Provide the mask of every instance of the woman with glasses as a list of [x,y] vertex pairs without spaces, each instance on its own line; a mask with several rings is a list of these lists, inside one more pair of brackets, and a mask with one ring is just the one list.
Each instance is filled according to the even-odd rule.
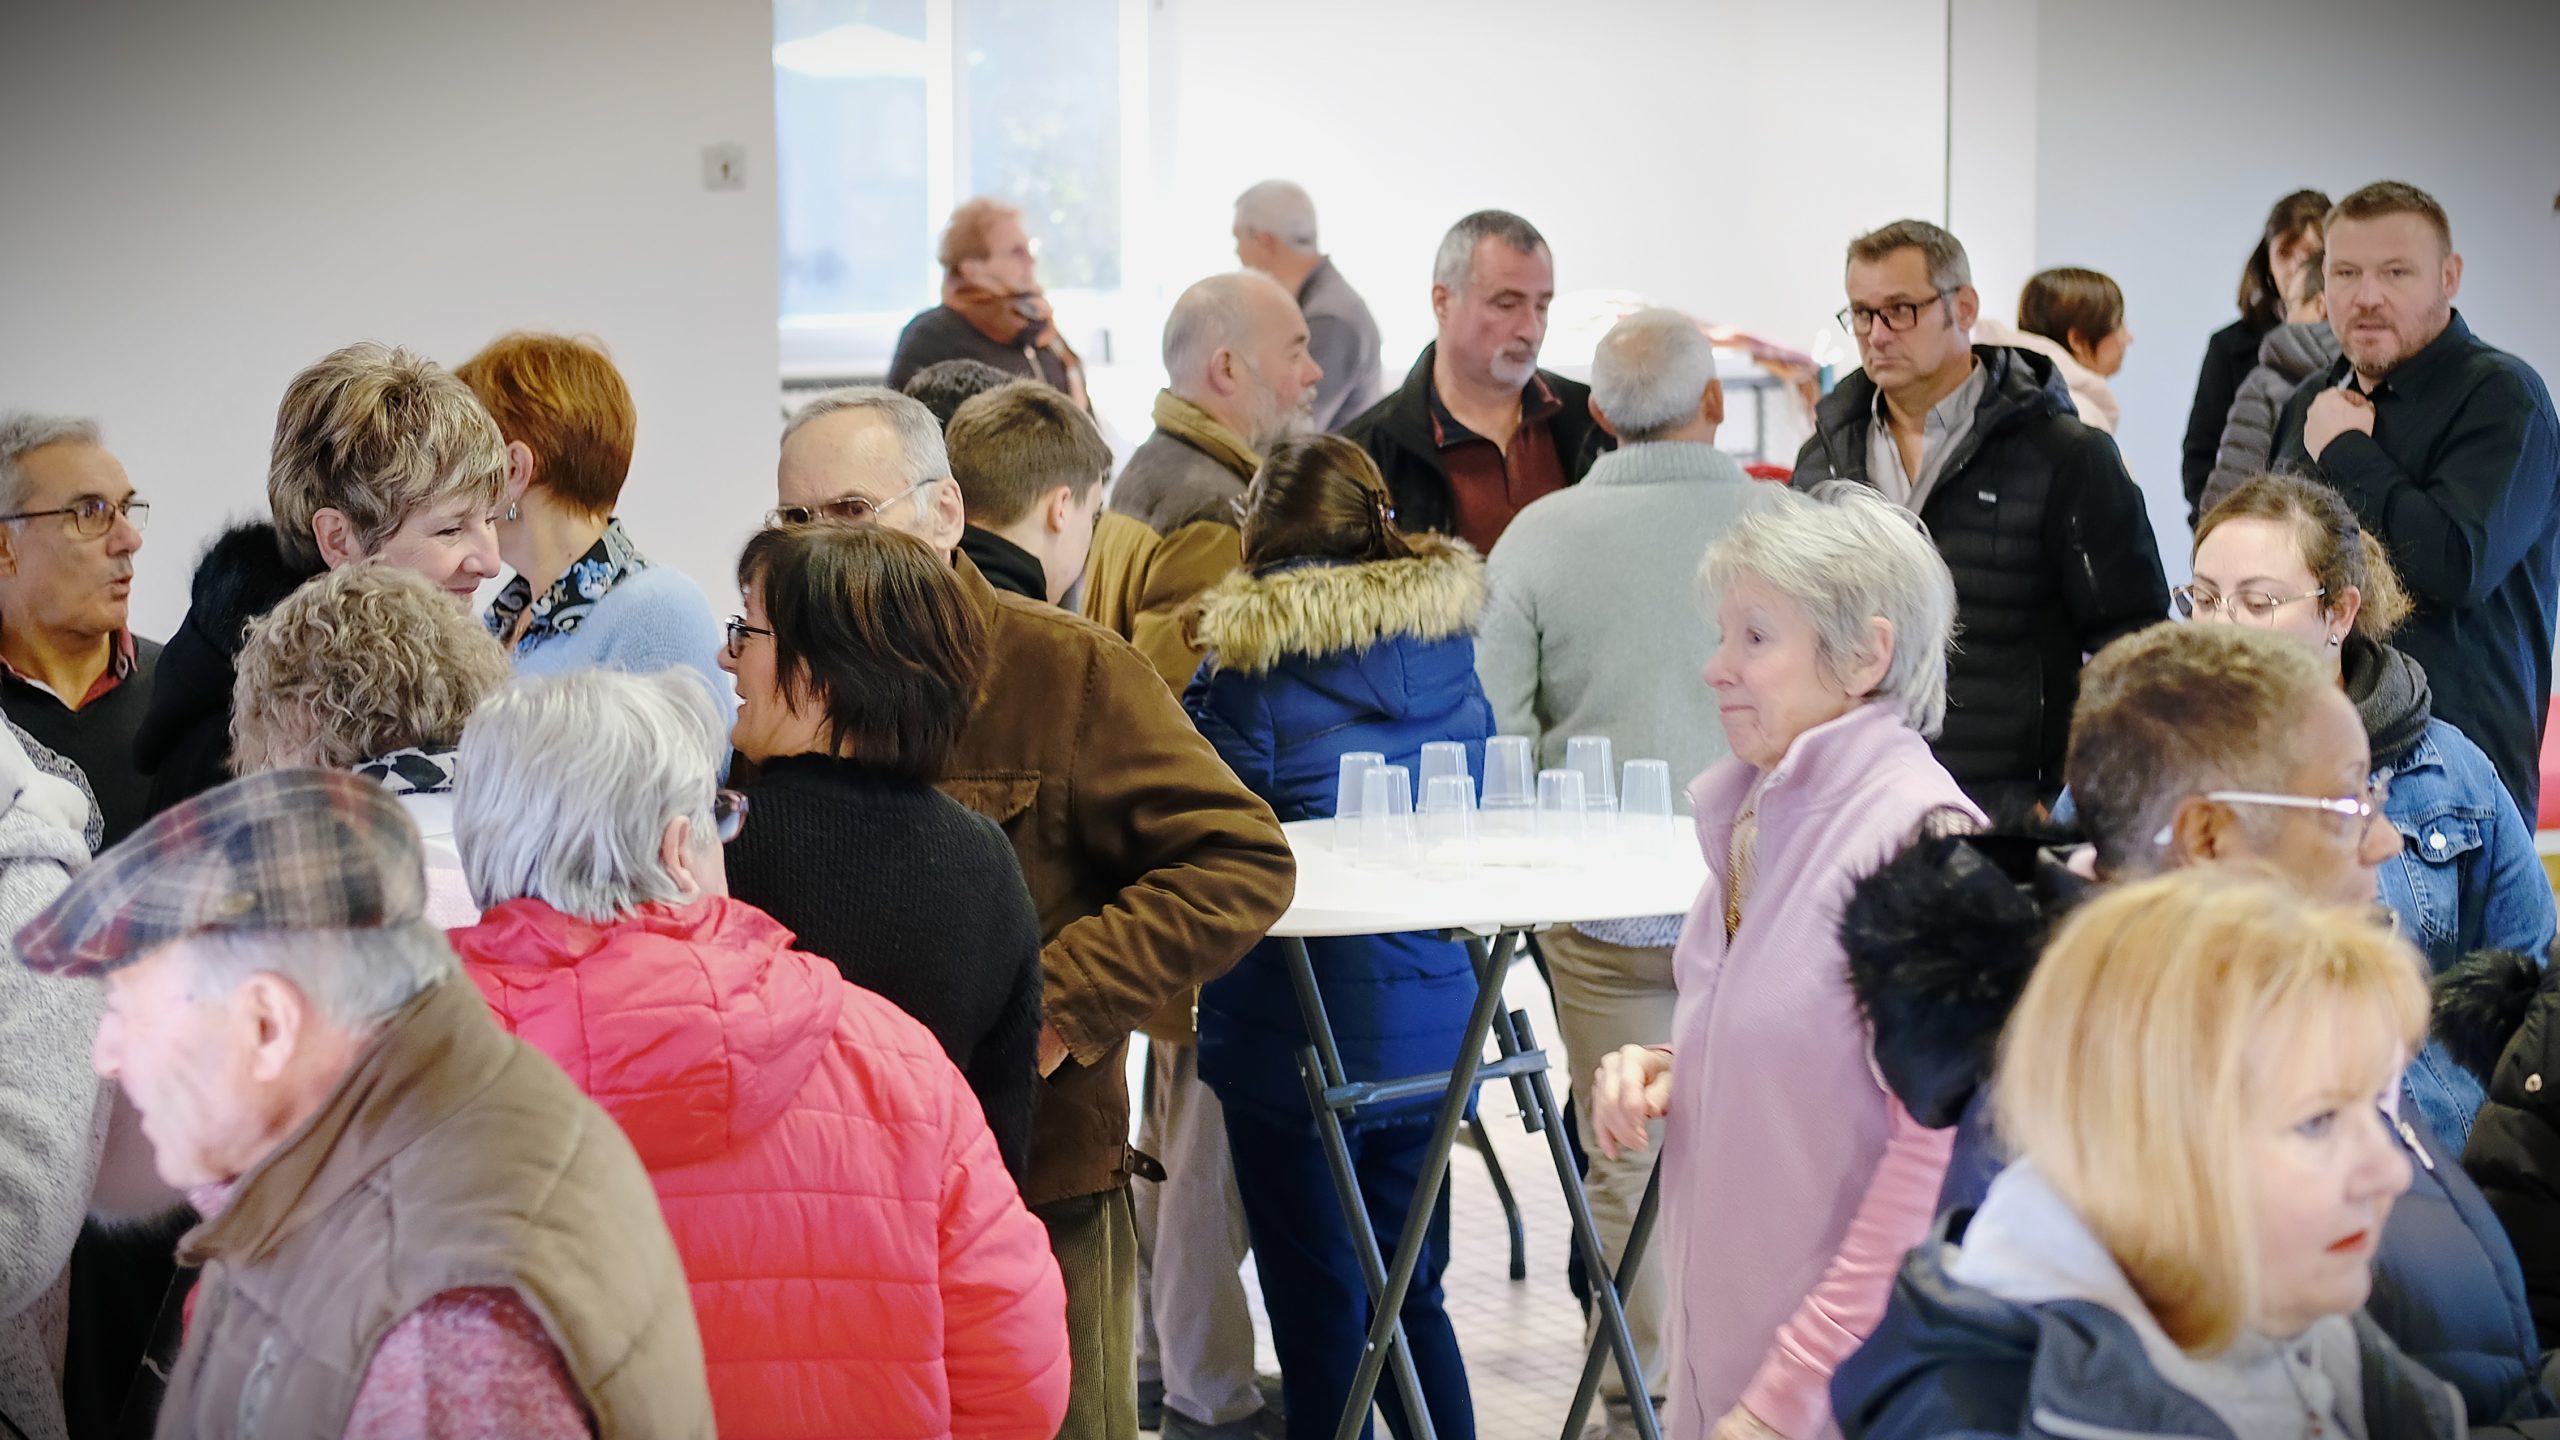
[[391,789],[422,835],[427,866],[427,920],[446,927],[473,923],[481,914],[465,880],[454,836],[455,781],[460,738],[476,704],[511,673],[505,652],[464,609],[416,574],[376,562],[335,569],[301,587],[247,629],[232,695],[231,759],[238,775],[295,766],[353,769]]
[[[2193,583],[2174,592],[2178,613],[2192,619],[2252,626],[2295,639],[2316,653],[2356,707],[2370,743],[2373,781],[2399,845],[2380,870],[2379,896],[2439,975],[2473,951],[2492,947],[2540,956],[2549,949],[2555,930],[2553,891],[2528,826],[2488,758],[2455,727],[2433,716],[2427,674],[2387,639],[2411,608],[2383,547],[2335,491],[2312,479],[2268,474],[2245,483],[2207,513],[2197,529]],[[2406,1087],[2421,1113],[2450,1148],[2460,1150],[2484,1095],[2479,1080],[2431,1043],[2410,1067]]]
[[913,538],[875,524],[825,520],[763,530],[746,545],[737,570],[745,613],[731,620],[721,665],[735,678],[740,704],[732,742],[756,774],[740,784],[756,818],[728,847],[731,892],[786,924],[804,947],[834,962],[845,979],[884,996],[930,1029],[975,1090],[1009,1168],[1021,1177],[1029,1130],[1043,989],[1039,920],[1005,832],[935,788],[986,674],[987,632],[947,562]]
[[[723,722],[705,683],[685,669],[641,676],[587,669],[515,680],[481,705],[464,735],[457,829],[473,889],[489,910],[452,942],[499,1024],[550,1058],[621,1125],[650,1175],[690,1284],[720,1434],[769,1440],[886,1435],[991,1435],[1048,1440],[1064,1414],[1068,1380],[1063,1288],[1042,1226],[1024,1206],[964,1080],[923,1025],[796,947],[790,929],[728,892],[722,844],[756,828],[738,797],[714,791]],[[898,878],[845,870],[827,878],[834,892],[863,894]]]
[[1964,1436],[2422,1439],[2465,1435],[2464,1404],[2451,1386],[2414,1361],[2367,1309],[2377,1251],[2413,1170],[2389,1119],[2399,1071],[2424,1033],[2429,1005],[2413,952],[2354,908],[2324,906],[2268,879],[2202,868],[2132,884],[2089,902],[2063,927],[2029,980],[2001,1046],[1994,1100],[2002,1133],[2017,1153],[1978,1209],[1953,1214],[1903,1262],[1880,1326],[1831,1382],[1841,1432],[1853,1440]]

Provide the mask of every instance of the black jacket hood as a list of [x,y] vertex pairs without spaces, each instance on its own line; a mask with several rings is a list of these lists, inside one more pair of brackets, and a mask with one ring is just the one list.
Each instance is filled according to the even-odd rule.
[[[230,529],[210,543],[191,580],[191,609],[162,652],[150,708],[136,734],[135,756],[142,771],[158,776],[180,749],[200,750],[212,743],[206,732],[217,725],[224,733],[215,760],[225,758],[236,662],[249,622],[266,614],[304,583],[326,570],[318,561],[303,562],[285,555],[273,525],[258,521]],[[190,755],[181,765],[202,771],[201,756]],[[182,798],[173,790],[155,798],[154,809],[165,808],[160,799]],[[207,774],[218,784],[223,772],[216,768]]]

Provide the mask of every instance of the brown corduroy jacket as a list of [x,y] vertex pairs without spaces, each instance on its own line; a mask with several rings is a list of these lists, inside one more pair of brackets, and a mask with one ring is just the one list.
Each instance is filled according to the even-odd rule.
[[513,1288],[543,1325],[604,1440],[708,1440],[715,1430],[691,1295],[648,1175],[620,1127],[544,1056],[499,1030],[474,987],[455,977],[419,996],[389,1020],[313,1118],[237,1181],[219,1212],[181,1241],[180,1260],[205,1267],[157,1426],[161,1437],[341,1434],[377,1346],[400,1320],[449,1289]]
[[1068,1044],[1069,1058],[1038,1089],[1024,1199],[1034,1205],[1105,1191],[1126,1182],[1129,1110],[1123,1063],[1127,1036],[1170,1002],[1229,969],[1280,917],[1294,896],[1295,864],[1275,817],[1201,737],[1156,669],[1122,638],[1066,610],[997,591],[962,557],[955,568],[970,601],[989,622],[990,662],[982,692],[941,784],[945,792],[1001,825],[1014,845],[1044,931],[1044,1016]]

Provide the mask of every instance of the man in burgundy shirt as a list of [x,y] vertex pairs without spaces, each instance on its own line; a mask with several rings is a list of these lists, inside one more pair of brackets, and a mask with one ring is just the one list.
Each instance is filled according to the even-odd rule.
[[1536,228],[1510,212],[1485,209],[1461,219],[1445,236],[1435,258],[1432,300],[1439,336],[1422,354],[1400,388],[1341,429],[1376,459],[1394,497],[1400,529],[1456,533],[1480,551],[1489,551],[1514,516],[1531,501],[1575,483],[1613,442],[1590,416],[1588,387],[1536,367],[1554,291],[1552,254]]

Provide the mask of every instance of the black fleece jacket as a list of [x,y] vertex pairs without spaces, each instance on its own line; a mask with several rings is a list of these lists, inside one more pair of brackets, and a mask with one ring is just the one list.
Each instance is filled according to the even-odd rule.
[[191,585],[191,609],[160,654],[150,705],[135,738],[136,769],[151,777],[148,812],[154,815],[230,779],[232,701],[237,659],[248,626],[326,568],[315,560],[305,563],[285,556],[272,524],[258,522],[234,528],[215,539],[199,563]]

